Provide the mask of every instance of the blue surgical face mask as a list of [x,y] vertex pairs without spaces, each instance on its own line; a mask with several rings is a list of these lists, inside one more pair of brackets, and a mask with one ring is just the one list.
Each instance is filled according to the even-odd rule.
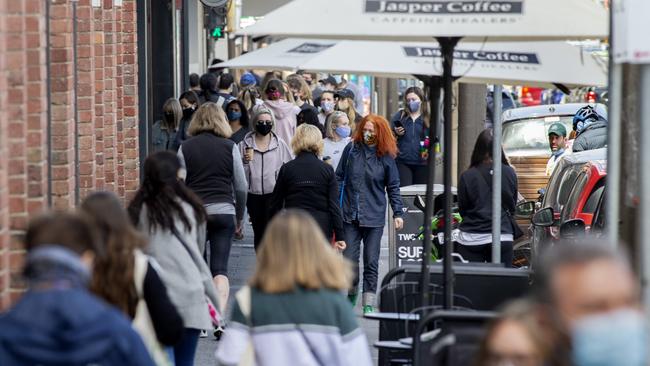
[[611,365],[622,366],[640,366],[647,365],[648,355],[646,348],[649,340],[644,319],[641,313],[633,309],[624,309],[586,317],[575,324],[572,331],[573,351],[572,349],[573,365],[578,366],[607,366]]
[[340,126],[335,129],[336,134],[342,138],[346,138],[350,136],[351,130],[352,129],[348,126]]
[[242,113],[241,112],[229,111],[227,113],[227,117],[229,121],[237,121],[241,119]]
[[329,113],[333,111],[334,109],[334,104],[333,102],[325,101],[323,102],[321,102],[321,108],[325,113]]
[[408,102],[408,107],[411,112],[418,112],[420,108],[421,102],[422,101],[417,100],[413,100]]

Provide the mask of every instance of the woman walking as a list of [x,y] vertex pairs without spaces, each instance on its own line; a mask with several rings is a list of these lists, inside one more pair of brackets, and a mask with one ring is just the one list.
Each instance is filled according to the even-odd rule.
[[200,105],[199,97],[195,91],[189,90],[190,91],[183,92],[179,98],[180,103],[182,110],[182,118],[176,136],[173,150],[177,151],[183,141],[184,142],[187,138],[187,130],[190,124],[193,115]]
[[[300,125],[292,141],[291,146],[296,158],[281,167],[270,203],[270,216],[274,215],[284,208],[299,208],[308,211],[319,225],[326,239],[330,241],[335,237],[337,241],[344,241],[343,226],[338,199],[338,186],[334,172],[331,166],[318,158],[322,155],[323,145],[320,129],[311,125]],[[339,243],[340,247],[344,247],[344,243]]]
[[[363,272],[363,313],[373,312],[378,278],[378,265],[381,239],[385,222],[385,215],[387,206],[386,193],[390,201],[395,227],[398,231],[403,227],[402,212],[402,204],[399,186],[399,178],[394,159],[397,153],[395,141],[387,121],[381,116],[370,114],[362,119],[354,135],[353,142],[346,147],[336,173],[342,195],[340,199],[344,224],[344,236],[347,246],[344,255],[358,266],[361,249],[361,243],[363,240],[364,267]],[[357,300],[359,279],[357,269],[353,285],[349,292],[349,299],[355,305]]]
[[325,130],[326,137],[324,140],[324,149],[323,156],[331,158],[330,162],[333,168],[336,170],[338,166],[344,149],[349,143],[351,139],[350,137],[351,133],[354,128],[350,123],[348,116],[343,112],[339,111],[335,111],[326,119]]
[[[461,174],[458,189],[458,200],[459,212],[463,219],[459,227],[460,231],[455,251],[461,255],[464,259],[475,262],[491,262],[492,226],[492,153],[493,139],[492,130],[486,129],[478,137],[471,158],[471,167]],[[501,253],[501,261],[508,267],[512,266],[514,234],[517,228],[513,216],[518,195],[517,190],[517,177],[514,170],[510,165],[503,151],[502,152]]]
[[[218,365],[256,364],[261,366],[272,365],[337,365],[366,366],[372,363],[365,335],[359,327],[354,314],[341,292],[349,286],[350,269],[347,263],[332,249],[315,222],[305,211],[291,209],[276,216],[270,224],[259,252],[256,270],[248,285],[237,294],[230,329],[216,353]],[[252,345],[251,353],[245,351],[250,341]]]
[[234,232],[240,230],[246,203],[247,185],[239,150],[233,141],[228,139],[232,133],[223,110],[214,103],[209,102],[202,105],[196,113],[188,130],[191,137],[182,144],[178,152],[179,157],[186,174],[185,181],[188,187],[202,200],[207,216],[207,239],[209,243],[209,265],[219,297],[221,306],[220,310],[224,314],[229,294],[228,263]]
[[170,152],[159,152],[151,155],[146,159],[144,166],[144,177],[140,187],[128,208],[129,214],[136,227],[149,237],[148,252],[160,264],[162,279],[167,287],[169,296],[180,314],[185,327],[182,340],[173,347],[175,366],[193,366],[200,330],[210,329],[212,321],[210,316],[206,298],[218,307],[219,302],[210,271],[201,254],[204,250],[206,214],[201,201],[184,184],[179,178],[181,165],[177,155]]
[[250,132],[249,123],[249,115],[248,111],[244,105],[244,103],[237,99],[234,99],[228,103],[226,107],[226,113],[232,132],[230,139],[236,144],[242,141],[246,134]]
[[286,143],[273,132],[275,120],[272,112],[264,106],[254,107],[253,120],[254,131],[248,133],[239,145],[240,153],[243,159],[245,175],[248,180],[248,191],[247,206],[254,233],[254,245],[256,252],[270,218],[269,213],[269,205],[279,171],[283,164],[292,159],[291,153]]
[[416,184],[426,184],[428,172],[427,164],[428,154],[428,147],[431,142],[428,137],[429,135],[428,131],[430,122],[428,107],[423,91],[418,87],[409,87],[404,94],[404,104],[405,108],[397,112],[391,120],[391,125],[396,136],[399,153],[396,159],[398,170],[399,170],[401,187]]
[[182,116],[181,106],[178,100],[169,97],[163,105],[163,116],[162,120],[156,121],[152,128],[152,139],[153,151],[171,150],[175,150],[175,141],[178,129]]
[[96,192],[89,195],[81,204],[81,212],[94,226],[101,249],[94,261],[93,273],[90,288],[92,292],[120,310],[133,322],[133,327],[140,335],[157,365],[171,365],[169,355],[163,351],[162,346],[172,347],[179,342],[183,334],[183,322],[174,305],[169,298],[166,287],[146,255],[141,251],[147,242],[132,225],[126,212],[115,194],[108,192]]
[[291,142],[297,126],[297,116],[301,109],[291,102],[284,96],[289,92],[285,87],[285,83],[277,79],[272,79],[266,84],[264,92],[265,100],[264,105],[273,112],[275,120],[275,131],[278,137],[282,139],[287,145]]

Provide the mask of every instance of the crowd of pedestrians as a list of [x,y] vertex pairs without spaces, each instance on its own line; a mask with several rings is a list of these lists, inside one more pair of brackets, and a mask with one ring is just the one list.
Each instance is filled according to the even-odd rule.
[[[29,289],[12,310],[0,318],[0,364],[72,364],[193,366],[199,337],[209,330],[221,341],[216,354],[217,365],[267,365],[304,364],[333,365],[370,365],[369,346],[352,311],[361,292],[363,313],[375,312],[381,241],[388,211],[395,230],[404,227],[401,186],[426,183],[430,120],[429,105],[420,87],[406,89],[402,107],[390,120],[375,114],[364,115],[360,89],[340,75],[330,75],[316,83],[317,76],[302,71],[283,78],[276,72],[261,77],[249,71],[239,77],[220,71],[190,78],[191,89],[163,104],[162,118],[152,126],[152,153],[144,162],[141,186],[125,206],[112,192],[91,193],[74,213],[50,213],[31,220],[24,241],[27,252],[24,274]],[[638,292],[624,258],[606,250],[573,246],[559,250],[540,266],[537,297],[512,303],[490,327],[479,354],[482,364],[569,365],[571,360],[586,360],[582,365],[619,363],[590,363],[599,348],[624,347],[627,360],[645,357],[643,344],[621,340],[622,334],[646,335],[639,327]],[[458,189],[458,208],[463,220],[454,250],[471,262],[491,261],[492,130],[480,133],[471,158],[471,166],[461,174]],[[233,240],[242,236],[247,219],[253,228],[257,267],[247,286],[237,293],[231,309],[228,267]],[[512,263],[512,244],[519,234],[513,216],[518,195],[516,174],[503,153],[501,257],[507,267]],[[574,127],[579,138],[598,133],[603,121],[581,110]],[[549,129],[549,140],[558,160],[565,148],[566,129],[560,125]],[[608,294],[597,290],[601,280],[611,284]],[[607,324],[616,327],[617,332],[607,332]],[[584,149],[589,144],[575,140]]]

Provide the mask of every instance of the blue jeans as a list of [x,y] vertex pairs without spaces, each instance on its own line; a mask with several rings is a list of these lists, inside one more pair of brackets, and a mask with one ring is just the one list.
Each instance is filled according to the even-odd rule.
[[352,224],[344,223],[344,236],[347,246],[343,253],[346,258],[352,261],[354,265],[354,272],[355,274],[352,288],[349,294],[356,294],[359,282],[359,262],[361,251],[361,243],[363,240],[363,258],[364,262],[363,275],[363,293],[376,293],[378,280],[378,264],[380,253],[381,240],[383,232],[383,227],[361,227],[357,224],[353,223]]
[[200,332],[200,330],[196,329],[189,328],[185,328],[183,335],[179,343],[174,346],[174,350],[175,366],[193,366]]

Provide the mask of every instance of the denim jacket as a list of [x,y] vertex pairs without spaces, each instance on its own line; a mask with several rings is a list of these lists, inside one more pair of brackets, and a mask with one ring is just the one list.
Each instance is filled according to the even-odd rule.
[[385,214],[387,206],[386,193],[388,194],[394,217],[401,217],[403,205],[400,194],[400,182],[395,160],[389,156],[377,157],[375,149],[360,143],[351,142],[344,150],[336,172],[337,180],[339,184],[339,191],[343,195],[338,199],[341,204],[343,219],[347,224],[357,220],[360,227],[383,227],[385,223]]

